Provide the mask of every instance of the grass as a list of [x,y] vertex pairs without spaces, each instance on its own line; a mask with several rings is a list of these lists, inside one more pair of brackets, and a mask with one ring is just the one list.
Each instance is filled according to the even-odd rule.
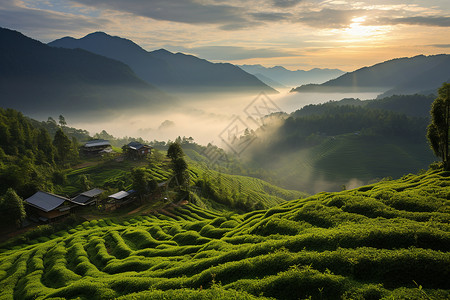
[[125,220],[95,220],[84,223],[67,232],[61,232],[38,242],[47,232],[42,229],[41,236],[33,235],[35,242],[0,250],[0,299],[41,299],[52,298],[81,299],[241,299],[266,298],[291,299],[450,299],[450,178],[447,172],[435,170],[418,175],[408,175],[396,180],[387,180],[360,188],[334,193],[321,193],[308,198],[282,202],[269,209],[256,210],[245,214],[222,213],[214,210],[206,210],[192,203],[169,211],[171,215],[151,215],[133,216]]

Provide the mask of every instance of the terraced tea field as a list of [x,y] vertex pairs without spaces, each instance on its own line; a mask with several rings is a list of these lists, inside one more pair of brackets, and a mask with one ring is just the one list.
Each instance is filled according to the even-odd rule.
[[166,215],[148,215],[136,216],[121,222],[107,219],[90,221],[50,236],[37,238],[26,244],[2,250],[0,254],[0,299],[114,299],[242,299],[265,298],[290,299],[450,299],[450,172],[431,171],[421,175],[409,175],[394,181],[386,181],[352,190],[335,193],[322,193],[308,198],[286,202],[267,210],[254,211],[243,215],[204,210],[192,204],[174,208]]

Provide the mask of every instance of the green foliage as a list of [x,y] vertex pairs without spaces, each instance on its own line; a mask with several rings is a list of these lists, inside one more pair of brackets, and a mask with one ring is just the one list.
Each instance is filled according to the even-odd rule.
[[19,228],[26,216],[24,205],[22,200],[16,193],[13,189],[9,188],[4,196],[0,200],[0,213],[1,223],[7,225],[16,224]]
[[427,137],[434,154],[442,159],[445,170],[450,170],[449,136],[450,124],[450,83],[444,83],[438,91],[438,96],[433,103],[431,109],[431,122],[428,127],[427,133]]
[[167,157],[168,157],[173,161],[184,156],[184,154],[180,144],[175,142],[170,144],[168,149],[167,152]]
[[[448,281],[450,270],[450,174],[441,170],[430,170],[418,175],[409,174],[398,180],[386,180],[356,189],[332,193],[322,193],[308,198],[281,202],[270,209],[253,211],[242,215],[203,209],[193,204],[173,208],[163,214],[136,216],[125,221],[98,220],[86,221],[67,232],[56,232],[52,226],[43,226],[27,235],[22,244],[6,244],[0,252],[0,298],[30,298],[133,299],[212,299],[252,299],[260,296],[281,299],[416,299],[424,298],[445,299],[450,298],[450,285]],[[228,177],[222,174],[221,182],[228,182]],[[248,189],[242,180],[242,192]],[[191,173],[199,175],[196,167]]]

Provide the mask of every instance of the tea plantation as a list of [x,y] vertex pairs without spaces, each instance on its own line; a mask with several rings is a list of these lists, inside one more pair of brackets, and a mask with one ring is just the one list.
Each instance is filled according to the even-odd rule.
[[420,175],[407,175],[398,180],[388,180],[356,189],[334,193],[321,193],[309,198],[285,202],[267,210],[259,210],[240,215],[203,209],[193,204],[173,208],[168,214],[136,216],[121,222],[110,219],[88,221],[73,228],[48,236],[37,237],[29,243],[0,251],[0,299],[247,299],[262,298],[291,299],[450,299],[450,172],[432,170]]

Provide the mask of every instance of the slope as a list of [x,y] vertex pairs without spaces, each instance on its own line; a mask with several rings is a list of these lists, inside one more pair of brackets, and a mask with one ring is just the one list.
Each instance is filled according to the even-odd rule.
[[326,82],[320,85],[304,85],[291,90],[297,92],[380,92],[385,96],[389,96],[395,94],[412,94],[422,92],[431,92],[436,93],[437,88],[441,86],[442,83],[450,80],[450,55],[441,54],[428,56],[421,55],[409,58],[400,58],[387,61],[369,67],[365,67],[343,75],[335,79]]
[[324,193],[305,199],[286,202],[272,209],[256,211],[242,215],[222,215],[218,212],[204,210],[192,204],[170,208],[170,215],[153,215],[135,216],[124,221],[107,219],[87,221],[70,229],[45,236],[35,232],[24,237],[26,243],[10,249],[4,249],[0,255],[0,298],[7,299],[77,298],[84,299],[148,299],[247,299],[273,297],[277,299],[411,299],[448,299],[450,295],[448,276],[450,272],[450,173],[432,170],[422,175],[407,175],[398,180],[386,181],[352,190],[338,193]]
[[60,49],[51,47],[29,38],[16,31],[0,28],[0,87],[2,91],[1,106],[18,109],[27,114],[35,116],[39,113],[49,115],[53,114],[76,115],[80,113],[94,113],[106,112],[105,107],[119,109],[129,107],[139,107],[152,105],[156,107],[172,99],[161,91],[138,78],[129,67],[120,62],[96,55],[83,50]]
[[213,63],[193,56],[180,53],[175,54],[163,49],[150,52],[146,51],[130,40],[111,36],[101,32],[96,32],[79,39],[67,37],[54,41],[48,44],[53,47],[70,48],[70,49],[79,48],[124,62],[132,68],[138,76],[150,83],[154,84],[163,89],[170,92],[219,92],[230,91],[255,92],[264,91],[270,93],[277,92],[255,77],[228,63]]
[[316,105],[309,105],[293,113],[289,117],[267,121],[265,126],[254,132],[257,137],[244,154],[244,158],[250,166],[257,166],[271,171],[279,181],[279,185],[289,189],[295,189],[311,193],[323,191],[337,191],[345,185],[346,187],[364,184],[374,180],[389,176],[397,177],[409,172],[416,172],[427,167],[435,158],[429,148],[425,134],[432,97],[415,95],[411,96],[395,96],[379,100],[363,101],[352,99]]

